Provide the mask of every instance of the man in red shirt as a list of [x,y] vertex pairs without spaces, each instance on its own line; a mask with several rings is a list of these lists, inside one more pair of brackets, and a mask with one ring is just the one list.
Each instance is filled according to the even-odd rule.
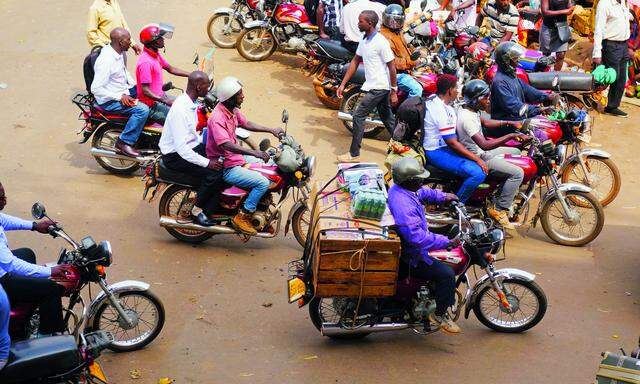
[[164,48],[164,42],[165,38],[170,39],[173,34],[173,27],[166,24],[150,24],[142,29],[140,33],[140,40],[144,47],[143,51],[138,58],[136,67],[137,93],[140,101],[149,106],[150,110],[148,121],[157,122],[163,124],[174,99],[165,93],[162,88],[164,83],[163,78],[163,69],[176,76],[189,77],[189,72],[177,68],[170,65],[159,52],[159,49]]

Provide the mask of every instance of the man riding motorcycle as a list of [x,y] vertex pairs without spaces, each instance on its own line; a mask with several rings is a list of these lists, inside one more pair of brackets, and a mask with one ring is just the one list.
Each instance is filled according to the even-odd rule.
[[9,332],[10,310],[10,304],[7,297],[6,293],[2,287],[0,284],[0,372],[8,362],[11,342]]
[[268,128],[247,120],[239,110],[244,99],[242,85],[239,80],[233,77],[226,77],[216,86],[216,93],[219,101],[208,120],[206,153],[210,161],[222,162],[224,168],[223,177],[225,182],[250,191],[244,203],[243,207],[232,220],[235,227],[242,232],[248,235],[255,235],[257,231],[251,222],[251,218],[257,207],[262,197],[268,190],[270,183],[268,179],[260,173],[243,167],[249,159],[245,156],[252,156],[267,162],[271,159],[266,152],[255,150],[241,146],[236,136],[236,130],[238,126],[254,132],[268,132],[279,138],[285,132],[279,128]]
[[422,186],[427,180],[429,173],[415,158],[403,158],[393,164],[392,173],[394,184],[388,191],[388,204],[395,222],[396,230],[401,239],[402,249],[399,278],[411,275],[422,279],[434,281],[436,286],[435,290],[436,310],[428,317],[431,322],[447,333],[452,334],[457,334],[461,332],[460,327],[448,316],[447,309],[455,303],[455,273],[449,266],[429,256],[429,252],[459,245],[458,241],[450,241],[446,236],[430,233],[426,219],[423,204],[441,204],[458,200],[456,195],[439,191]]

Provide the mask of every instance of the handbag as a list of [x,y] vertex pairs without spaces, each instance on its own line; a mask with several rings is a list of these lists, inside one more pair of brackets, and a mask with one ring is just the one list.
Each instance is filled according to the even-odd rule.
[[563,43],[568,43],[571,37],[571,31],[567,21],[563,21],[561,22],[556,22],[555,24],[558,34],[559,40]]

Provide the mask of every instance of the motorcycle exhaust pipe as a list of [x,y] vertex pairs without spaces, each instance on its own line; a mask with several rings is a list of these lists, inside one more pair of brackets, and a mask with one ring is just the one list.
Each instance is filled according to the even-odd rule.
[[409,328],[409,324],[403,323],[386,323],[378,324],[371,326],[363,326],[358,328],[352,329],[342,328],[339,324],[331,323],[323,323],[321,329],[321,334],[325,336],[335,336],[355,334],[366,333],[373,333],[404,330]]
[[[372,119],[368,117],[364,120],[366,124],[372,124],[376,126],[377,127],[384,127],[384,123],[381,120],[377,119]],[[340,120],[347,121],[353,121],[353,117],[351,114],[343,112],[339,111],[341,112],[338,112],[338,117]]]
[[155,160],[155,157],[151,156],[146,156],[132,157],[121,154],[114,151],[96,148],[90,148],[90,154],[95,157],[103,157],[117,159],[122,160],[135,161],[141,163],[151,162]]
[[[221,225],[205,226],[201,226],[192,222],[188,222],[182,223],[173,218],[165,216],[162,216],[159,223],[161,227],[182,229],[187,230],[199,231],[223,235],[230,235],[237,234],[240,233],[231,227]],[[275,234],[268,232],[259,232],[253,237],[266,238],[273,238]]]

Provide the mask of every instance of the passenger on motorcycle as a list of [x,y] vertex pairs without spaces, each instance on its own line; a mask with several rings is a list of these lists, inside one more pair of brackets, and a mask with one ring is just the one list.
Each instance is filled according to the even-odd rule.
[[140,33],[140,42],[145,46],[137,61],[136,68],[137,91],[140,101],[150,107],[149,120],[157,123],[164,124],[168,111],[174,100],[163,91],[163,69],[176,76],[189,77],[189,72],[180,69],[170,65],[160,53],[159,50],[165,48],[165,39],[171,39],[173,34],[173,27],[166,24],[150,24],[142,29]]
[[6,293],[2,287],[0,284],[0,372],[8,362],[11,342],[9,332],[10,310],[10,304]]
[[423,187],[430,173],[414,158],[403,158],[392,165],[392,174],[394,185],[388,190],[388,204],[395,222],[396,230],[401,239],[402,249],[399,278],[404,278],[409,275],[434,282],[436,286],[435,290],[436,310],[429,317],[430,322],[439,327],[447,333],[456,334],[461,332],[460,327],[448,316],[447,309],[455,303],[455,273],[449,266],[429,256],[429,252],[459,245],[458,241],[451,241],[445,236],[431,233],[428,228],[423,204],[441,204],[457,200],[457,195]]
[[140,155],[133,147],[143,129],[149,113],[149,108],[146,104],[140,103],[136,99],[136,92],[135,83],[126,68],[126,53],[132,44],[129,32],[122,28],[115,28],[110,32],[111,43],[103,48],[95,62],[94,69],[94,76],[91,86],[91,91],[97,104],[104,110],[130,117],[115,144],[115,148],[127,156],[136,157]]
[[459,142],[456,134],[457,120],[455,111],[451,105],[458,96],[456,76],[445,74],[439,77],[437,81],[437,90],[436,94],[427,99],[425,106],[424,133],[424,148],[427,161],[437,167],[462,178],[463,182],[456,194],[464,204],[478,186],[483,182],[488,171],[487,165],[481,158],[466,148]]
[[249,235],[255,235],[257,231],[251,222],[252,215],[256,210],[259,202],[268,189],[270,182],[266,177],[257,172],[244,167],[252,156],[267,162],[271,159],[268,153],[241,146],[236,136],[236,130],[238,126],[254,132],[268,132],[279,138],[285,132],[279,128],[268,128],[247,120],[239,110],[244,99],[242,85],[239,80],[233,77],[226,77],[216,86],[216,93],[219,101],[208,120],[207,141],[206,154],[211,161],[222,161],[224,166],[223,176],[225,182],[250,191],[242,207],[232,221],[235,227],[240,231]]
[[[26,302],[38,304],[40,317],[39,334],[46,335],[63,332],[65,328],[63,321],[61,299],[65,288],[48,278],[52,276],[64,276],[69,269],[69,265],[59,265],[52,267],[39,266],[35,264],[36,255],[31,249],[23,248],[13,250],[9,248],[5,231],[18,230],[33,230],[47,235],[50,226],[56,224],[48,219],[38,222],[32,222],[0,213],[0,282],[10,301],[14,303]],[[0,211],[4,209],[7,201],[4,188],[0,183]],[[0,319],[0,340],[2,337],[2,319]],[[0,347],[0,358],[2,353]]]
[[391,4],[386,7],[382,17],[382,26],[380,30],[382,34],[389,42],[392,50],[395,56],[395,64],[397,72],[397,84],[398,88],[408,93],[408,97],[421,96],[423,89],[422,85],[415,78],[411,76],[410,71],[418,65],[419,61],[412,60],[410,51],[402,34],[405,18],[405,14],[403,8],[397,4]]
[[523,141],[529,138],[525,135],[512,133],[497,139],[484,138],[480,114],[488,109],[489,105],[490,90],[488,85],[483,80],[475,79],[464,85],[462,92],[465,105],[457,111],[457,133],[459,141],[469,150],[486,162],[490,175],[505,180],[500,193],[494,202],[494,206],[488,209],[489,214],[506,229],[515,229],[509,218],[508,212],[519,189],[524,176],[523,170],[519,167],[504,160],[504,154],[519,155],[520,149],[503,146],[508,140],[516,140]]

